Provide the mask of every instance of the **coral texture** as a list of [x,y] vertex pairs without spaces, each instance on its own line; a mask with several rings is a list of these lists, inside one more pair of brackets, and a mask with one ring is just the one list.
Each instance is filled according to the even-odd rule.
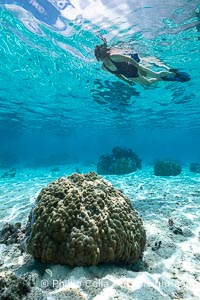
[[22,235],[23,237],[23,230],[20,222],[18,222],[14,224],[6,223],[5,223],[2,229],[1,231],[0,229],[0,243],[3,243],[7,245],[15,243],[19,243],[21,238]]
[[19,277],[18,278],[15,274],[7,272],[8,271],[0,271],[0,299],[3,300],[18,300],[25,299],[24,296],[27,295],[28,292],[30,292],[30,287],[28,283],[23,279]]
[[116,175],[132,173],[138,169],[141,169],[141,159],[130,149],[118,147],[114,147],[112,150],[112,154],[110,155],[101,155],[100,160],[97,165],[97,170],[98,174],[104,175],[108,175],[108,174],[112,175],[116,174]]
[[178,164],[173,162],[167,161],[156,161],[154,165],[154,175],[159,176],[175,176],[180,174],[181,172],[181,166]]
[[145,246],[146,238],[146,234],[141,219],[136,211],[132,207],[128,198],[119,190],[115,188],[108,182],[104,180],[94,172],[83,175],[74,173],[66,178],[61,178],[51,183],[46,187],[42,189],[38,197],[36,207],[34,211],[34,221],[31,234],[27,243],[27,250],[35,258],[45,262],[50,262],[71,265],[95,265],[100,263],[115,262],[119,262],[130,263],[136,261],[142,254]]

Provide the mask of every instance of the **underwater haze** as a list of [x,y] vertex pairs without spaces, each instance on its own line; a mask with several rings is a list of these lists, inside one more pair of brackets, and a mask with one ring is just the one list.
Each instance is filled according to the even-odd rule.
[[[0,32],[1,36],[0,51],[1,63],[0,74],[0,165],[7,168],[16,165],[30,165],[34,166],[96,161],[101,154],[110,153],[114,146],[130,147],[147,163],[158,159],[173,159],[183,162],[200,161],[200,105],[199,72],[200,54],[200,13],[199,0],[177,0],[163,1],[153,0],[133,1],[106,0],[88,1],[52,0],[0,0]],[[138,85],[130,86],[102,70],[94,55],[94,46],[102,43],[101,36],[105,37],[110,45],[130,49],[143,57],[156,57],[168,66],[189,73],[192,79],[187,82],[160,82],[150,87],[145,87]]]

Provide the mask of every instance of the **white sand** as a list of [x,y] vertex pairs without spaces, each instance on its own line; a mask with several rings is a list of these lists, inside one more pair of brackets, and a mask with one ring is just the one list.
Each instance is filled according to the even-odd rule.
[[[147,245],[144,255],[143,260],[135,264],[128,266],[103,265],[99,266],[70,268],[65,266],[36,264],[27,254],[21,255],[16,245],[6,246],[0,243],[0,251],[1,269],[7,268],[13,270],[18,274],[30,273],[36,280],[37,288],[33,288],[32,293],[29,299],[39,299],[43,296],[47,300],[60,299],[80,299],[109,300],[113,299],[130,300],[136,299],[140,300],[179,299],[191,300],[200,299],[200,175],[191,173],[185,168],[180,176],[166,178],[153,176],[153,168],[149,167],[135,173],[124,176],[106,176],[105,178],[112,182],[114,186],[119,188],[130,197],[134,207],[142,217],[147,233]],[[1,207],[0,218],[0,226],[7,221],[12,222],[20,221],[24,222],[39,189],[51,181],[61,176],[70,174],[76,167],[71,165],[68,169],[63,168],[57,172],[50,172],[50,169],[30,170],[18,170],[15,178],[1,179],[0,202]],[[182,229],[183,234],[176,234],[169,229],[168,221],[171,217],[175,226]],[[95,170],[94,166],[79,169],[83,172]],[[155,246],[161,242],[160,248]]]

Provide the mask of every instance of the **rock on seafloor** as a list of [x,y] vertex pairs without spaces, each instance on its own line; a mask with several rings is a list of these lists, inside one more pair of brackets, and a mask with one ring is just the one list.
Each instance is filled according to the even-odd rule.
[[114,147],[112,150],[112,154],[110,155],[101,155],[100,160],[97,165],[97,173],[103,175],[109,175],[107,174],[113,175],[117,175],[128,174],[142,168],[141,161],[141,159],[130,149],[118,147]]
[[177,163],[169,161],[156,161],[154,165],[154,175],[159,176],[175,176],[180,174],[181,172],[181,166]]
[[190,172],[199,173],[200,173],[200,163],[191,163],[190,166]]

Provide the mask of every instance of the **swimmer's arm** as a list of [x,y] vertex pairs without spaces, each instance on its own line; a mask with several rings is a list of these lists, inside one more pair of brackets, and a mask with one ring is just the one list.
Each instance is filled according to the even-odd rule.
[[134,84],[133,83],[133,81],[128,80],[123,76],[119,74],[114,74],[115,76],[122,80],[126,82],[130,85]]
[[130,85],[135,85],[133,84],[138,83],[142,85],[147,86],[153,83],[158,81],[159,80],[155,78],[153,79],[148,79],[143,76],[141,76],[137,78],[131,80],[127,80],[124,76],[117,74],[113,74],[117,77],[122,80],[126,82]]
[[102,69],[105,71],[109,72],[105,67],[103,63],[102,65]]

